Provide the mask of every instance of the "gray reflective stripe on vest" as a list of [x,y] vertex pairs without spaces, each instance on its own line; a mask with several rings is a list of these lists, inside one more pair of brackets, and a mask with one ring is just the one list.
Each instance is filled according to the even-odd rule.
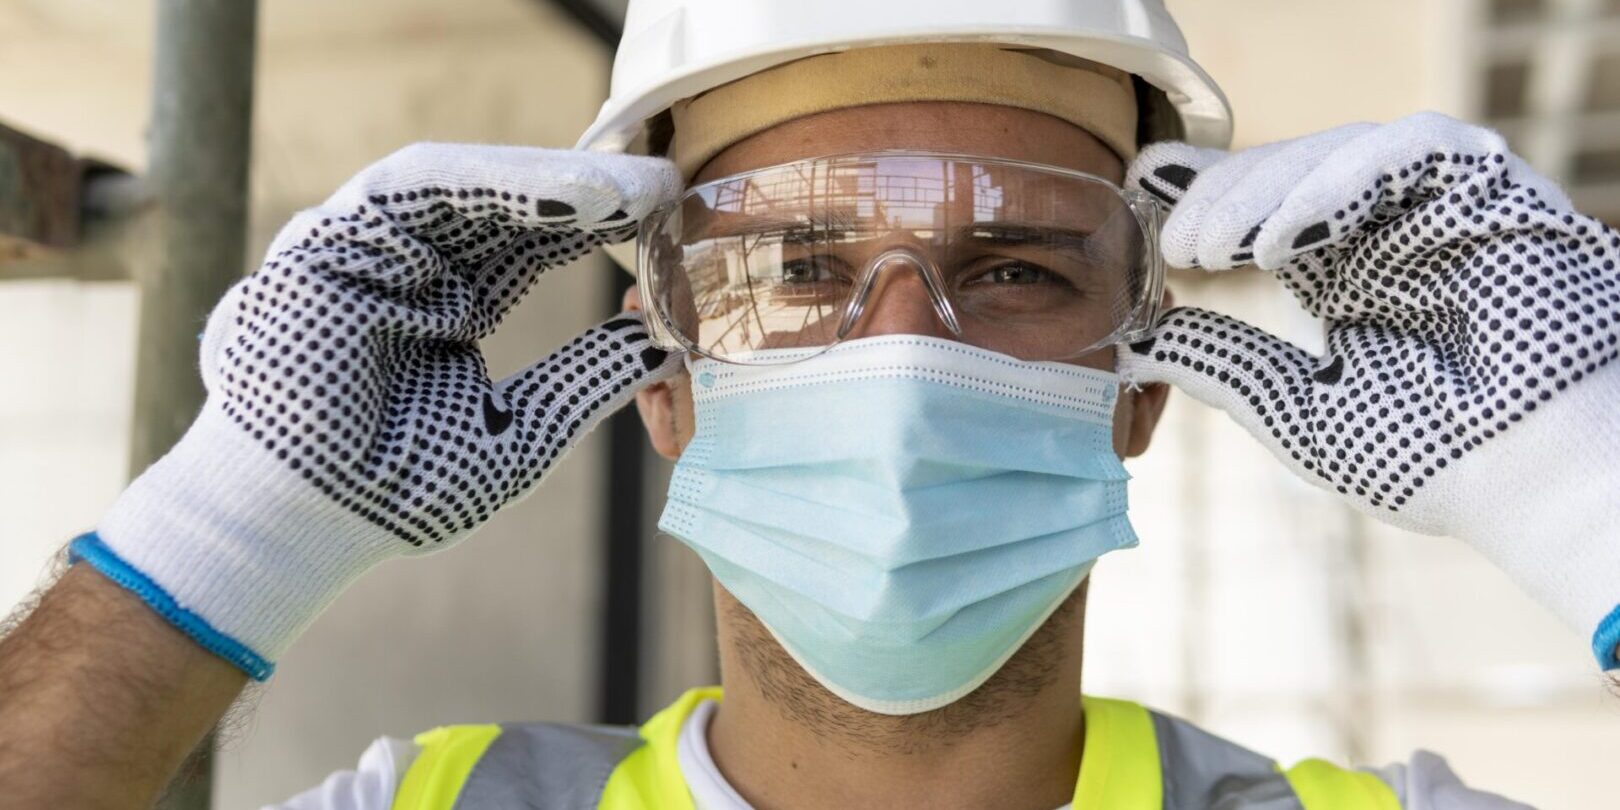
[[477,762],[456,799],[455,810],[591,810],[597,806],[608,778],[620,762],[643,743],[635,727],[593,726],[538,723],[502,725],[502,730]]
[[[455,803],[456,810],[590,810],[597,807],[609,776],[622,760],[642,744],[636,728],[539,723],[505,725],[473,769]],[[1164,810],[1301,810],[1301,805],[1289,784],[1270,759],[1215,736],[1183,720],[1151,711],[1160,759]]]
[[1284,775],[1277,770],[1273,760],[1211,734],[1186,721],[1150,710],[1161,763],[1164,810],[1301,810],[1301,804]]

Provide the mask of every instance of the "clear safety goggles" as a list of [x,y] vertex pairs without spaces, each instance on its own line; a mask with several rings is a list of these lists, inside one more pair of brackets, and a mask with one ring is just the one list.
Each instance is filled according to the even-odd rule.
[[937,153],[886,151],[803,160],[725,177],[692,188],[642,221],[638,242],[638,278],[653,340],[663,346],[733,363],[758,364],[804,359],[819,352],[759,352],[776,349],[823,349],[860,334],[862,318],[901,281],[921,285],[939,322],[956,340],[1028,360],[1065,360],[1146,336],[1158,315],[1165,271],[1157,244],[1163,209],[1150,197],[1085,173],[1032,163]]

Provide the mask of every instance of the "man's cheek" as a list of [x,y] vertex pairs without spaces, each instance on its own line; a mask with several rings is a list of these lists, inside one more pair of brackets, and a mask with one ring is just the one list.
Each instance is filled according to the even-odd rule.
[[1112,430],[1112,439],[1114,450],[1119,457],[1125,458],[1128,451],[1137,400],[1134,392],[1122,386],[1114,414]]
[[671,428],[676,440],[678,449],[683,453],[695,432],[695,417],[690,375],[683,371],[670,380],[673,403],[670,410]]

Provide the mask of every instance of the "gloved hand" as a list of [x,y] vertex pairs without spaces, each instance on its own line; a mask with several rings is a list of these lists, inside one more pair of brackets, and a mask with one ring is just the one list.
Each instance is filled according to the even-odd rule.
[[209,318],[200,352],[207,402],[182,441],[127,488],[93,534],[76,539],[72,552],[133,590],[195,639],[262,680],[288,645],[350,581],[384,558],[433,552],[458,542],[504,505],[527,495],[579,437],[632,397],[635,391],[676,371],[680,359],[653,347],[637,314],[623,314],[591,329],[544,360],[502,381],[490,381],[478,346],[544,270],[567,263],[600,243],[627,238],[647,211],[678,194],[681,178],[661,159],[509,147],[418,144],[363,170],[322,206],[295,216],[272,244],[262,268],[230,289]]
[[1620,317],[1620,234],[1573,209],[1565,195],[1510,153],[1500,135],[1435,114],[1419,114],[1388,125],[1358,125],[1233,154],[1168,143],[1145,149],[1126,181],[1175,205],[1163,231],[1165,259],[1174,266],[1223,270],[1251,263],[1278,275],[1308,311],[1326,322],[1326,354],[1319,357],[1227,316],[1190,307],[1170,311],[1149,339],[1124,351],[1118,364],[1127,381],[1170,383],[1232,416],[1295,472],[1388,524],[1425,533],[1450,534],[1471,544],[1592,642],[1602,666],[1613,669],[1620,632]]

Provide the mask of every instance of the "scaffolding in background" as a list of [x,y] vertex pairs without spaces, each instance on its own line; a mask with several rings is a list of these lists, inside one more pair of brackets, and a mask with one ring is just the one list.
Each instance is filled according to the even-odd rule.
[[[205,392],[196,371],[198,336],[214,304],[246,272],[253,98],[259,10],[257,0],[157,0],[148,171],[141,177],[0,124],[0,281],[58,280],[134,283],[140,292],[128,474],[133,479],[181,438],[203,404]],[[600,667],[603,675],[597,713],[602,722],[630,723],[639,718],[643,513],[641,492],[626,492],[644,477],[643,443],[632,413],[609,421],[608,481],[623,499],[604,507],[604,606]],[[187,761],[159,804],[163,810],[204,810],[212,805],[213,738],[210,734]],[[609,50],[616,44],[626,5],[622,0],[543,0],[562,8]],[[605,274],[614,309],[627,281],[618,274]]]
[[[197,372],[197,334],[213,305],[244,272],[247,234],[248,189],[257,13],[257,0],[158,0],[149,171],[138,178],[10,129],[0,128],[0,280],[67,278],[82,281],[134,281],[140,292],[129,475],[136,476],[178,441],[202,406],[205,393]],[[213,735],[202,741],[158,805],[166,810],[204,810],[211,805]]]
[[1478,31],[1477,67],[1471,78],[1479,119],[1502,132],[1532,166],[1566,188],[1577,208],[1612,223],[1620,222],[1620,3],[1615,0],[1491,0],[1474,4]]

